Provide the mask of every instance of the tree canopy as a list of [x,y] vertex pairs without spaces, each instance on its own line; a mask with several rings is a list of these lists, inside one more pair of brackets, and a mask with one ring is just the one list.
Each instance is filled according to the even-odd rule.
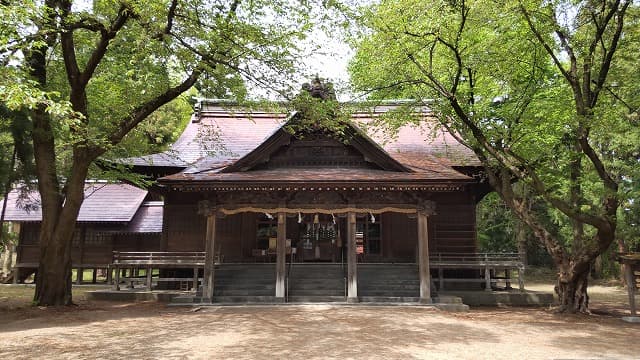
[[[441,1],[384,1],[363,9],[360,20],[365,29],[355,41],[357,54],[350,67],[354,84],[373,98],[406,97],[429,106],[440,123],[474,151],[486,168],[488,180],[509,208],[529,227],[551,255],[558,269],[558,292],[562,310],[588,311],[587,276],[593,259],[607,249],[615,239],[621,203],[637,186],[638,139],[636,78],[639,73],[631,54],[637,54],[638,10],[630,1],[487,1],[483,0]],[[545,203],[550,212],[532,211],[531,202]],[[530,191],[525,194],[514,190],[514,180],[526,184]],[[567,226],[549,226],[546,216],[554,216],[554,223]]]
[[[177,0],[142,1],[118,0],[97,0],[89,3],[66,0],[29,1],[0,2],[0,101],[10,110],[26,112],[31,127],[30,134],[43,214],[40,237],[40,260],[34,302],[41,305],[71,304],[71,273],[70,246],[77,216],[83,197],[84,183],[97,158],[117,152],[124,139],[157,109],[182,95],[194,86],[208,94],[220,94],[242,100],[246,93],[246,81],[274,90],[289,81],[297,59],[296,43],[309,29],[313,5],[276,0],[241,1]],[[166,120],[156,115],[154,129],[140,127],[133,135],[161,139],[167,134],[159,129]]]

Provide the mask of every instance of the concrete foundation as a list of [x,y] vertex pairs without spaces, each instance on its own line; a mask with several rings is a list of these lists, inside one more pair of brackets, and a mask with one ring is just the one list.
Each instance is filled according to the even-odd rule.
[[521,292],[516,289],[511,291],[446,291],[439,293],[443,295],[460,297],[463,303],[472,306],[498,306],[502,305],[511,306],[551,306],[554,302],[554,297],[552,293],[545,293],[529,291]]

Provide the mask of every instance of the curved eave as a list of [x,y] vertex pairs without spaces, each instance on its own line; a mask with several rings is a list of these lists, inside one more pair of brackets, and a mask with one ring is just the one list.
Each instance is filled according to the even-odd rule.
[[176,180],[162,182],[169,190],[190,192],[205,191],[423,191],[442,192],[463,191],[470,185],[478,183],[471,179],[461,179],[459,180],[405,180],[383,181],[359,180],[343,181],[345,180],[325,181],[236,181],[231,182],[225,181],[182,181]]

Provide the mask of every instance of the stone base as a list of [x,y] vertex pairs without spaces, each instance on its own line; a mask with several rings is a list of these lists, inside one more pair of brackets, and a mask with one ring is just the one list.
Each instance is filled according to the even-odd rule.
[[640,323],[640,317],[636,316],[625,316],[627,317],[622,317],[622,320],[626,322],[633,323]]
[[174,291],[154,291],[130,289],[124,289],[119,291],[113,290],[98,290],[86,292],[86,298],[89,300],[114,301],[134,302],[137,301],[146,301],[171,302],[174,297],[184,295],[184,292]]
[[359,303],[359,298],[355,297],[348,297],[347,299],[347,303],[351,304],[358,303]]
[[501,305],[512,306],[551,306],[554,302],[554,298],[552,293],[546,293],[527,291],[521,292],[517,290],[509,291],[443,291],[438,294],[440,295],[461,297],[463,303],[472,306],[497,306]]

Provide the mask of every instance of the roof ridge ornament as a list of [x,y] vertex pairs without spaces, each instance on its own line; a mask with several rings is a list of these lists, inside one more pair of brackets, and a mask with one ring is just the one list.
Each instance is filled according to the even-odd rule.
[[337,99],[334,88],[332,83],[328,81],[324,81],[316,74],[315,78],[313,79],[311,83],[302,83],[302,91],[307,91],[312,98],[318,98],[324,100],[330,100],[337,101]]

